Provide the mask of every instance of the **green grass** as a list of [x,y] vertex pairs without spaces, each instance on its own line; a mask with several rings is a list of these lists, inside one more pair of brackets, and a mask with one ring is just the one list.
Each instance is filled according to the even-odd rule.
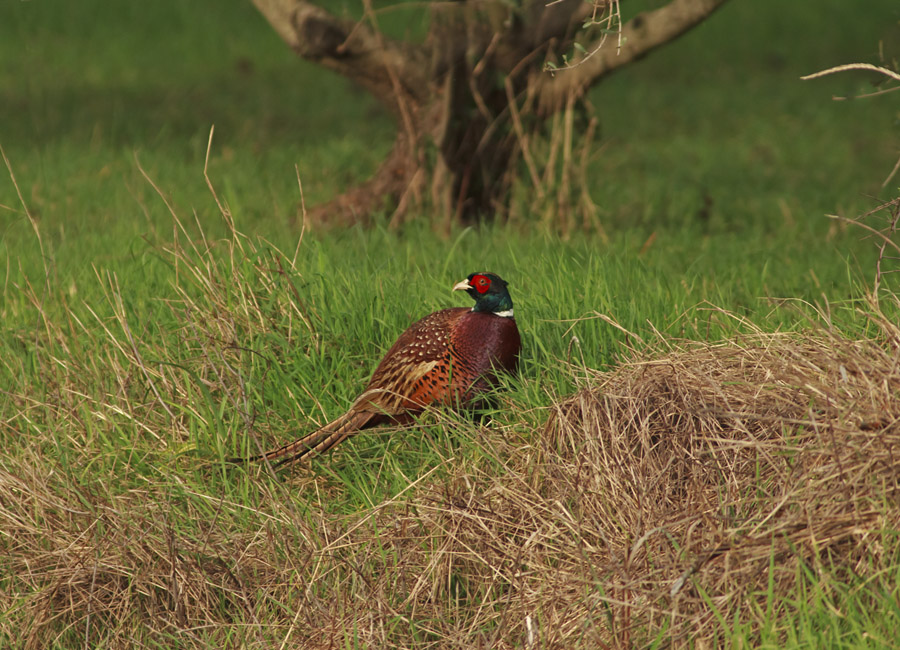
[[[0,4],[0,141],[35,224],[25,214],[12,181],[0,174],[0,429],[3,527],[24,537],[0,541],[0,639],[14,647],[54,612],[62,618],[40,637],[59,648],[82,644],[120,648],[130,634],[149,647],[215,647],[280,643],[308,588],[319,594],[364,578],[323,577],[313,585],[288,584],[268,565],[295,566],[298,581],[312,554],[422,477],[439,485],[452,467],[503,468],[470,423],[445,413],[408,432],[363,435],[314,465],[314,474],[276,477],[227,467],[221,459],[292,437],[344,410],[399,332],[416,317],[460,302],[448,288],[474,269],[493,269],[509,280],[525,345],[521,378],[511,380],[492,419],[498,432],[516,431],[524,445],[541,433],[547,406],[583,381],[577,366],[612,369],[631,340],[598,315],[602,313],[649,342],[657,329],[666,336],[716,340],[744,327],[706,306],[717,305],[767,330],[800,330],[815,303],[849,333],[872,334],[855,310],[872,280],[875,250],[862,231],[824,218],[827,212],[851,217],[872,208],[896,156],[897,114],[889,98],[832,103],[831,97],[870,89],[857,75],[800,83],[797,76],[844,61],[869,60],[898,18],[893,2],[871,2],[865,13],[843,2],[800,3],[765,14],[751,3],[733,3],[697,32],[605,83],[594,93],[604,144],[590,158],[591,193],[608,237],[558,237],[526,223],[455,231],[445,240],[424,226],[299,235],[296,163],[307,203],[323,200],[370,173],[391,144],[392,124],[368,98],[328,74],[295,59],[247,2],[222,10],[217,3],[75,4],[34,0]],[[887,647],[897,622],[897,593],[885,581],[844,585],[827,599],[808,598],[801,579],[793,603],[774,608],[759,640],[772,647]],[[67,610],[66,597],[90,592],[92,566],[112,585],[117,561],[137,600],[169,599],[172,587],[157,578],[182,547],[185,590],[221,597],[202,604],[218,626],[191,626],[172,611],[170,628],[150,632],[136,610],[105,618]],[[396,612],[395,638],[424,644],[433,626],[412,608]],[[253,560],[238,589],[219,565],[231,542]],[[390,565],[397,553],[373,518],[367,563]],[[103,541],[106,534],[119,541],[140,538],[148,556],[130,565]],[[206,185],[203,170],[210,125],[216,125],[208,174],[234,220],[232,230]],[[727,621],[730,646],[749,644],[750,623]],[[397,11],[393,29],[417,31],[420,19]],[[180,227],[138,166],[159,186],[184,228]],[[79,554],[59,551],[77,537]],[[203,580],[226,586],[203,592]]]
[[[812,572],[804,570],[798,577],[798,598],[785,602],[771,603],[769,612],[759,613],[767,619],[757,647],[764,648],[896,648],[896,631],[900,625],[900,612],[896,570],[867,581],[860,580],[850,585],[831,582],[825,584]],[[736,625],[734,630],[733,645],[739,645],[741,639],[751,638],[751,632],[746,626]],[[777,618],[772,614],[780,609],[782,613]]]

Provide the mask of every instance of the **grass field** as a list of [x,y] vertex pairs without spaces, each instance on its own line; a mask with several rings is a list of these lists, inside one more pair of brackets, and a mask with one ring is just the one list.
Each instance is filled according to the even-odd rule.
[[[863,368],[891,349],[897,305],[883,300],[884,325],[868,301],[878,249],[861,228],[825,216],[855,217],[896,195],[897,180],[880,187],[897,159],[898,114],[893,95],[837,103],[830,98],[872,92],[874,77],[851,74],[802,83],[798,76],[852,60],[877,62],[879,38],[890,56],[900,43],[896,3],[870,0],[866,12],[836,0],[767,8],[735,1],[685,39],[612,78],[594,92],[602,133],[587,170],[603,233],[571,236],[535,217],[437,235],[425,224],[300,234],[296,164],[307,204],[326,199],[373,170],[390,145],[393,125],[362,93],[293,57],[247,2],[221,9],[216,2],[120,4],[34,0],[0,4],[0,142],[12,173],[0,175],[0,327],[0,645],[12,647],[573,647],[694,645],[698,647],[895,647],[900,618],[894,464],[865,466],[858,488],[834,498],[816,474],[821,500],[784,507],[833,514],[840,499],[877,519],[844,555],[827,537],[811,555],[795,538],[769,533],[771,578],[730,601],[706,592],[698,572],[695,614],[639,617],[640,597],[597,574],[545,591],[544,569],[567,575],[571,558],[605,554],[589,545],[616,526],[571,519],[579,500],[549,480],[572,460],[546,441],[559,403],[594,386],[622,386],[615,371],[701,343],[729,340],[754,350],[760,335],[812,337],[842,351],[842,341],[865,341],[870,347],[845,353]],[[222,459],[286,440],[343,412],[397,334],[416,317],[461,302],[448,288],[468,273],[488,267],[509,279],[525,349],[520,377],[510,379],[486,428],[452,413],[431,414],[411,430],[363,434],[304,470],[279,474],[228,466]],[[897,370],[888,368],[879,387],[852,388],[855,402],[835,416],[841,425],[882,397],[884,413],[896,413]],[[791,459],[811,428],[802,410],[778,441],[776,456]],[[751,504],[782,487],[758,460]],[[541,539],[542,556],[503,555],[504,534],[524,548]],[[392,12],[392,30],[417,33],[422,23],[404,12]],[[632,549],[652,527],[645,522],[621,531]],[[888,459],[898,425],[888,419],[879,431]],[[514,486],[546,476],[525,503]],[[203,174],[210,127],[216,126],[209,159],[210,192]],[[851,395],[830,385],[825,361],[820,394]],[[527,535],[502,525],[520,510]],[[798,388],[811,414],[828,410]],[[842,478],[865,453],[842,461]],[[775,549],[784,538],[798,545],[794,553]]]

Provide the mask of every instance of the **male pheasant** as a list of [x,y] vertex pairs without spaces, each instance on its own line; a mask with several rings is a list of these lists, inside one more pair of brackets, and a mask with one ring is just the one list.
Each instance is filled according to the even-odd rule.
[[278,461],[276,466],[297,461],[326,451],[358,432],[385,423],[406,424],[427,407],[439,405],[471,405],[494,383],[496,370],[515,372],[521,343],[506,282],[493,273],[475,273],[453,286],[453,290],[465,290],[476,302],[472,309],[459,307],[440,310],[421,319],[404,331],[382,359],[362,393],[344,414],[315,431],[291,443],[258,456],[256,460]]

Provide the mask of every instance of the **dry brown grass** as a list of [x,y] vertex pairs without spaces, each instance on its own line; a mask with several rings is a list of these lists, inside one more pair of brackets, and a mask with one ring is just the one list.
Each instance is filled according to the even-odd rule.
[[47,472],[36,452],[0,464],[0,528],[4,570],[1,638],[25,648],[82,645],[124,648],[148,644],[190,647],[360,647],[511,648],[642,647],[659,635],[673,643],[725,635],[720,619],[754,626],[777,615],[782,597],[796,594],[801,576],[820,581],[826,593],[835,582],[874,575],[896,563],[896,545],[889,536],[900,528],[900,400],[900,330],[880,319],[877,340],[850,340],[823,329],[803,336],[754,332],[715,344],[661,341],[654,353],[635,354],[613,372],[593,374],[585,389],[553,406],[542,436],[514,427],[482,433],[489,462],[450,462],[439,472],[426,474],[394,499],[363,513],[338,518],[315,504],[322,480],[298,473],[290,492],[260,482],[257,503],[178,492],[164,482],[117,494],[107,489],[112,477],[98,478],[96,487],[70,485],[62,473]]

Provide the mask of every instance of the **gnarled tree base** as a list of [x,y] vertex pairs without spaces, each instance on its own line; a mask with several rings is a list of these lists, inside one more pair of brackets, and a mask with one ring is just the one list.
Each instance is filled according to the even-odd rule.
[[[465,0],[431,4],[431,27],[423,44],[390,39],[377,29],[377,16],[369,10],[360,22],[341,19],[309,0],[252,0],[282,38],[302,57],[340,73],[367,90],[395,116],[399,131],[392,151],[370,179],[308,213],[313,225],[348,225],[368,222],[375,212],[392,214],[391,223],[401,223],[407,214],[429,210],[441,223],[470,222],[501,211],[508,203],[512,182],[524,161],[536,193],[541,194],[541,182],[527,145],[544,127],[544,121],[563,110],[569,110],[600,78],[674,39],[707,17],[727,0],[672,0],[658,9],[638,15],[621,25],[619,40],[613,37],[601,48],[609,26],[618,27],[618,0],[558,0],[549,4],[546,0]],[[557,52],[570,50],[577,35],[586,53],[572,64],[552,75],[542,67]],[[568,139],[574,137],[570,118],[566,123]],[[563,148],[571,159],[571,147]]]

